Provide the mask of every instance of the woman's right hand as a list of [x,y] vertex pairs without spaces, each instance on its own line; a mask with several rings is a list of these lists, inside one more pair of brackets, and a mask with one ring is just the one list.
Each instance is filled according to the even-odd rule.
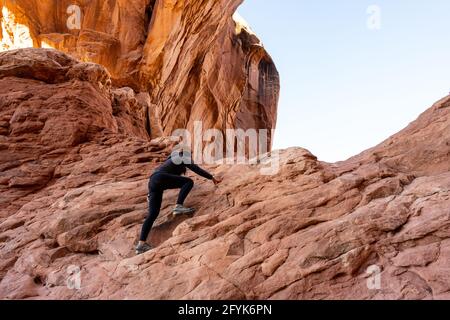
[[222,182],[222,179],[214,176],[212,182],[213,180],[213,182],[216,186]]

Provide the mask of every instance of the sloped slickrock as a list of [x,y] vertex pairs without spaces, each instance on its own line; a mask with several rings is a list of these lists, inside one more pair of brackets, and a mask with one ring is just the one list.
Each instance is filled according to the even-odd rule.
[[[196,185],[186,204],[197,208],[196,215],[176,218],[169,215],[177,191],[166,192],[162,211],[149,240],[157,249],[134,257],[133,248],[146,213],[147,178],[152,169],[167,156],[168,146],[161,140],[149,141],[144,114],[145,98],[137,96],[131,88],[111,89],[108,71],[97,65],[79,62],[53,50],[27,49],[0,54],[0,299],[131,299],[450,299],[450,97],[439,101],[404,130],[377,146],[344,162],[332,164],[322,162],[305,149],[295,148],[280,151],[280,170],[276,175],[264,176],[259,170],[266,165],[206,166],[210,170],[225,179],[218,188],[194,176]],[[30,67],[20,67],[27,58],[35,63]],[[80,276],[80,289],[73,285],[76,275]],[[380,286],[376,283],[378,269]]]

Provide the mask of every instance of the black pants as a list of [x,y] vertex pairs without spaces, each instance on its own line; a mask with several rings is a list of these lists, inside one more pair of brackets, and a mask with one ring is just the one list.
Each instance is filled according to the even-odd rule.
[[148,198],[149,202],[148,214],[141,231],[140,241],[146,241],[149,233],[160,212],[164,190],[173,189],[181,189],[178,197],[177,204],[183,205],[186,198],[193,187],[194,183],[192,179],[186,177],[163,173],[155,173],[150,178],[148,186],[149,190]]

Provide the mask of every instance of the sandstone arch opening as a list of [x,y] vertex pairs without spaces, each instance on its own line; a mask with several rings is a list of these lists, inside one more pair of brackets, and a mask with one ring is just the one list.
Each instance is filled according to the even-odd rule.
[[0,51],[3,51],[13,49],[26,48],[33,47],[35,44],[33,39],[31,35],[29,27],[26,25],[21,23],[19,18],[6,6],[1,6],[0,19],[1,23],[0,44]]

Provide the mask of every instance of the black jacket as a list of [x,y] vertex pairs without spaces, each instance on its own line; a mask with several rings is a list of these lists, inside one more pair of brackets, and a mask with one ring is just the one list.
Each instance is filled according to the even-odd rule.
[[193,160],[191,155],[187,153],[184,156],[182,153],[175,155],[175,157],[170,156],[166,161],[157,168],[155,170],[153,174],[162,173],[177,175],[182,175],[186,173],[186,168],[187,168],[199,175],[207,179],[212,180],[213,176],[208,172],[198,166],[198,165],[194,164]]

